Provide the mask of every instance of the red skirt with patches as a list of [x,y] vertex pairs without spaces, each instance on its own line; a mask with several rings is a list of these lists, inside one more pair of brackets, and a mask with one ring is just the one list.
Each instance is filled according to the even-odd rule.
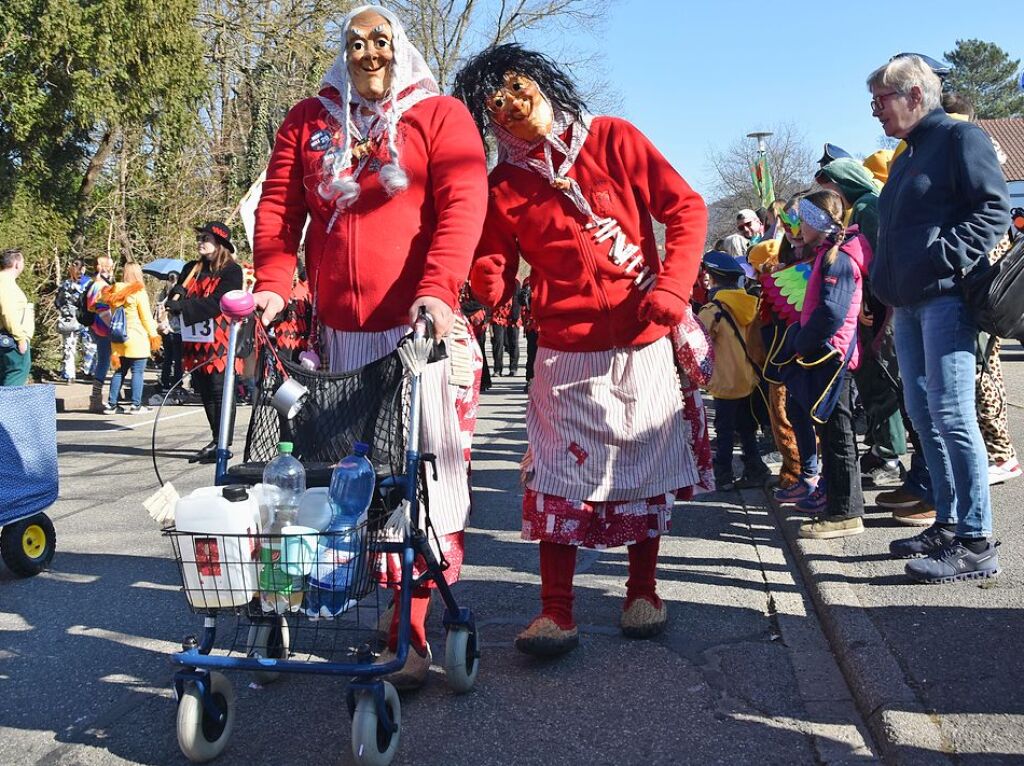
[[598,549],[630,545],[667,533],[670,529],[672,508],[675,501],[675,493],[666,493],[645,499],[632,501],[594,502],[572,500],[526,489],[523,502],[522,538],[528,540],[535,540]]

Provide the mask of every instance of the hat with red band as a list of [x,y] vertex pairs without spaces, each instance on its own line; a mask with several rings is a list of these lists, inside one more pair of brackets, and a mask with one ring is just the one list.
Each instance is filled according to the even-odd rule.
[[228,249],[232,254],[236,251],[231,241],[231,232],[227,225],[221,222],[209,222],[200,227],[195,227],[196,232],[208,234],[212,236],[222,245]]

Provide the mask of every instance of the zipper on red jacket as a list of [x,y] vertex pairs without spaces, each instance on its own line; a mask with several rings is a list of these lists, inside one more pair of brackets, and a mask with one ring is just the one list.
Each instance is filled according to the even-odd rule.
[[[598,297],[601,310],[609,319],[611,314],[609,299],[600,278],[600,273],[597,266],[597,258],[592,237],[582,224],[578,224],[574,230],[589,271],[590,279],[595,289],[595,293]],[[616,338],[616,329],[609,320],[607,329],[614,345]]]
[[348,261],[349,285],[353,298],[353,306],[356,323],[358,327],[362,327],[364,319],[361,309],[361,300],[357,265],[359,248],[357,228],[358,223],[357,216],[353,214],[347,214],[347,251],[345,255]]

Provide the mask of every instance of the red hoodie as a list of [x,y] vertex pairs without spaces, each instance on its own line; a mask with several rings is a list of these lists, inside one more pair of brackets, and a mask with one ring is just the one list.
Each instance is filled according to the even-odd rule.
[[[642,293],[633,283],[634,276],[610,260],[611,238],[599,245],[584,227],[588,220],[564,193],[552,187],[540,174],[501,162],[490,174],[490,206],[474,264],[472,286],[479,300],[492,306],[503,303],[514,288],[520,254],[531,265],[532,311],[540,327],[539,345],[561,351],[594,351],[645,344],[665,336],[670,328],[637,319]],[[599,117],[592,121],[590,132],[569,175],[576,179],[597,217],[615,217],[629,241],[641,247],[645,264],[658,275],[655,289],[668,291],[687,301],[697,274],[708,221],[704,202],[635,126],[619,118]],[[659,257],[651,217],[665,224],[666,255],[663,263]],[[498,281],[485,278],[487,267],[499,266],[503,275]],[[554,164],[557,168],[563,157],[554,151]],[[542,147],[537,147],[536,156],[543,157]]]
[[[358,179],[362,191],[356,202],[338,216],[330,233],[326,232],[335,207],[317,193],[323,151],[311,148],[311,136],[329,127],[325,109],[317,98],[306,99],[292,108],[278,132],[256,216],[253,248],[258,290],[272,290],[288,302],[300,239],[307,214],[311,217],[305,240],[307,270],[311,289],[317,295],[319,319],[332,328],[349,331],[383,331],[407,322],[409,308],[418,296],[429,295],[456,307],[459,290],[467,275],[486,211],[486,162],[482,142],[467,108],[455,98],[440,96],[425,99],[407,110],[399,120],[397,140],[401,164],[410,179],[409,188],[389,199],[370,163]],[[385,141],[376,147],[376,158],[381,165],[390,162]],[[326,88],[323,94],[337,99],[337,91]]]

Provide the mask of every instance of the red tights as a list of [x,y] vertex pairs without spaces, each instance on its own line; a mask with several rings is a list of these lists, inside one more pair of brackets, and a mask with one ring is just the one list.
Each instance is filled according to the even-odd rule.
[[[550,618],[563,629],[570,629],[575,625],[573,614],[573,581],[577,548],[573,546],[542,541],[540,545],[540,564],[542,615]],[[656,593],[656,569],[661,537],[654,537],[628,546],[629,576],[626,585],[627,591],[626,608],[637,598],[645,598],[659,608],[662,602]]]
[[[421,655],[425,653],[427,644],[426,631],[426,621],[430,604],[430,588],[420,587],[413,590],[411,603],[410,632],[410,643]],[[391,651],[397,651],[398,631],[400,610],[399,608],[401,593],[396,589],[395,594],[395,602],[389,634],[388,646]]]

